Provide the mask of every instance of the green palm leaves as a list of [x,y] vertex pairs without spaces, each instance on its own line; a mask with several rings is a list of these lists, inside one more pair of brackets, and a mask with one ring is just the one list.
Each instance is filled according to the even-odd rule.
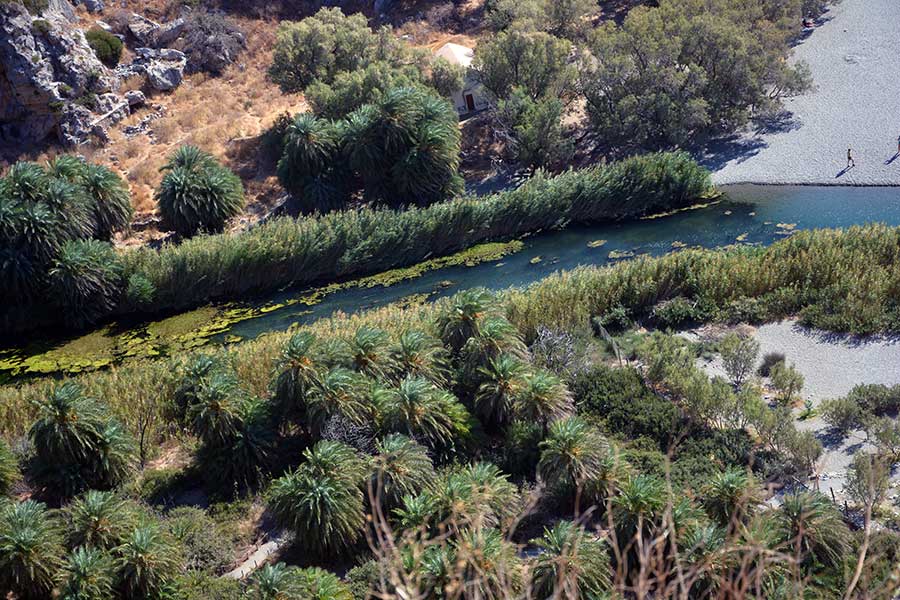
[[111,311],[121,290],[120,268],[111,247],[90,238],[107,242],[115,232],[128,229],[132,213],[127,185],[119,176],[104,167],[90,164],[80,158],[64,155],[43,167],[34,163],[16,163],[0,181],[0,296],[13,304],[55,304],[63,308],[71,324],[78,326],[95,321]]
[[777,525],[779,538],[787,547],[787,552],[794,552],[798,560],[808,566],[816,563],[831,566],[838,566],[849,551],[849,532],[837,507],[822,494],[813,492],[806,492],[795,495],[786,496],[778,514]]
[[541,550],[532,567],[532,586],[538,598],[562,597],[567,598],[601,599],[610,590],[611,580],[610,564],[605,542],[591,535],[581,526],[570,521],[561,521],[551,528],[545,528],[543,536],[533,541],[534,545]]
[[124,598],[136,599],[160,597],[173,582],[179,571],[181,565],[179,552],[173,540],[156,524],[147,523],[132,530],[115,550],[115,554],[118,563],[120,584]]
[[60,599],[65,600],[101,600],[113,597],[114,571],[114,565],[112,557],[97,548],[80,547],[75,549],[68,559],[57,577],[60,590]]
[[345,584],[340,581],[335,575],[319,568],[299,569],[295,567],[288,567],[281,563],[263,566],[253,577],[249,598],[253,600],[286,600],[296,598],[301,598],[305,600],[352,600],[353,596]]
[[451,393],[436,387],[431,381],[420,378],[409,378],[402,381],[397,388],[385,390],[379,397],[379,407],[382,413],[383,422],[385,430],[403,433],[434,448],[450,447],[456,439],[467,434],[469,416],[466,410]]
[[21,503],[8,503],[0,504],[0,590],[13,592],[19,598],[36,600],[50,597],[54,581],[54,575],[61,564],[62,546],[58,527],[43,504],[29,500]]
[[67,497],[86,487],[110,488],[123,481],[134,467],[135,451],[134,441],[118,422],[105,416],[100,403],[85,396],[78,385],[68,382],[54,389],[46,399],[38,404],[40,415],[30,430],[30,436],[34,444],[36,457],[36,477],[52,492]]
[[199,231],[212,232],[222,231],[227,221],[240,212],[244,204],[243,186],[237,176],[219,163],[209,154],[193,146],[181,146],[161,169],[165,174],[156,195],[160,212],[166,224],[182,236],[191,236]]
[[268,506],[276,520],[283,526],[295,532],[298,543],[304,550],[319,556],[335,554],[348,549],[360,538],[364,521],[362,481],[367,472],[362,462],[349,447],[337,442],[321,442],[304,453],[306,460],[298,469],[274,481],[267,494]]
[[380,490],[386,506],[396,506],[404,495],[417,493],[424,489],[434,479],[434,470],[431,458],[428,455],[426,448],[403,435],[390,434],[377,444],[377,454],[374,461],[373,489]]

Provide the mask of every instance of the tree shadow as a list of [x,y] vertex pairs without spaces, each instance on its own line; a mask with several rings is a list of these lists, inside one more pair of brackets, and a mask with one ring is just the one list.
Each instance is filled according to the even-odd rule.
[[748,138],[739,134],[734,134],[729,136],[712,139],[695,151],[695,155],[699,163],[709,169],[715,171],[724,167],[727,163],[734,161],[741,163],[754,156],[769,145],[763,139],[756,137]]
[[847,436],[848,435],[844,433],[837,428],[829,427],[828,429],[822,430],[815,434],[817,438],[825,449],[832,450],[840,447],[843,443]]
[[884,162],[885,165],[889,165],[893,163],[899,156],[900,158],[900,151],[899,149],[897,153],[896,153],[890,158],[885,161]]
[[772,114],[763,115],[754,119],[754,132],[758,135],[777,133],[784,133],[798,129],[802,124],[794,115],[790,110],[782,109]]

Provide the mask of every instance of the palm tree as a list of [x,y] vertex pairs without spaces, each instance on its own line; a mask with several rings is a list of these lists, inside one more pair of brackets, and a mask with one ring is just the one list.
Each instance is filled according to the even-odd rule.
[[481,527],[461,531],[452,543],[452,555],[449,563],[452,567],[452,575],[463,587],[462,598],[497,598],[516,597],[523,587],[521,561],[517,555],[515,546],[505,539],[499,530]]
[[276,374],[272,384],[274,399],[281,409],[282,414],[302,412],[305,401],[305,396],[319,381],[322,366],[317,355],[316,339],[313,334],[306,332],[300,332],[291,336],[282,351],[280,359],[275,369]]
[[389,507],[398,505],[403,495],[420,493],[433,479],[435,474],[432,461],[424,447],[405,436],[398,434],[392,434],[387,436],[376,445],[378,453],[375,459],[375,472],[373,476],[372,489],[383,490],[384,503]]
[[77,327],[93,323],[110,313],[117,306],[119,298],[123,290],[122,267],[119,258],[110,244],[95,240],[77,240],[67,242],[61,247],[48,274],[50,289],[56,300],[64,309],[64,315],[70,324]]
[[389,338],[388,334],[383,330],[364,325],[357,330],[348,343],[352,367],[356,372],[378,379],[383,379],[394,370],[394,363],[390,353]]
[[325,477],[334,477],[343,481],[350,487],[362,487],[368,479],[371,472],[370,464],[365,460],[350,446],[341,442],[329,440],[324,440],[303,451],[304,460],[303,469],[314,478]]
[[311,113],[299,113],[288,127],[283,138],[283,151],[277,166],[277,174],[283,186],[295,196],[302,199],[307,210],[316,210],[325,212],[339,208],[346,197],[348,175],[339,166],[342,162],[338,160],[341,144],[341,131],[337,125],[324,119],[320,119]]
[[82,546],[104,550],[109,550],[120,544],[134,527],[136,517],[135,508],[112,492],[106,491],[89,490],[77,498],[66,508],[68,544],[72,548]]
[[753,489],[754,483],[752,478],[745,469],[737,468],[730,468],[725,471],[717,474],[703,489],[703,504],[706,511],[721,527],[731,527],[742,522],[753,513],[759,501]]
[[62,544],[58,526],[44,504],[30,500],[18,503],[0,503],[0,591],[12,593],[15,597],[24,600],[50,598],[54,583],[53,578],[62,561]]
[[92,486],[106,489],[114,487],[126,481],[134,470],[136,464],[137,452],[136,442],[129,432],[117,420],[109,419],[103,428],[97,442],[93,460],[94,464],[90,469],[94,475],[89,477]]
[[480,331],[484,318],[488,315],[496,313],[495,299],[485,290],[477,289],[463,290],[451,298],[448,303],[443,306],[436,319],[436,327],[444,344],[457,354],[466,342]]
[[298,469],[274,481],[267,494],[268,508],[279,525],[288,528],[296,534],[296,544],[307,554],[319,557],[339,553],[352,547],[360,538],[365,521],[362,492],[358,486],[349,484],[345,475],[326,474],[316,477],[302,464]]
[[96,226],[92,214],[93,210],[92,201],[85,190],[75,183],[62,179],[49,179],[42,194],[42,202],[57,218],[61,223],[61,231],[67,241],[90,239],[95,234]]
[[228,169],[217,162],[213,156],[193,146],[180,146],[161,169],[165,174],[155,196],[164,222],[180,235],[191,236],[199,231],[216,232],[223,230],[228,220],[239,213],[244,205],[243,187],[240,179]]
[[188,408],[187,417],[190,423],[192,432],[196,435],[209,447],[222,447],[227,445],[233,440],[240,428],[240,413],[242,400],[235,380],[230,374],[214,372],[208,377],[201,380],[195,402]]
[[0,498],[7,495],[11,492],[14,485],[22,477],[18,465],[18,460],[5,440],[0,437]]
[[[538,472],[541,478],[548,482],[574,488],[578,497],[585,485],[594,480],[602,478],[605,471],[605,460],[609,454],[609,444],[598,430],[579,417],[569,417],[552,423],[547,436],[540,444],[541,454],[538,466]],[[579,499],[576,497],[576,511]]]
[[777,514],[777,519],[780,541],[790,548],[798,561],[809,567],[816,563],[834,567],[840,566],[850,550],[850,533],[837,507],[825,496],[816,492],[804,492],[799,494],[786,496]]
[[414,378],[421,377],[429,380],[439,387],[444,386],[448,383],[448,353],[439,340],[420,330],[405,330],[399,335],[397,342],[391,347],[391,356],[396,368],[395,380],[399,381],[408,377]]
[[204,477],[213,488],[225,492],[232,492],[236,489],[255,489],[268,471],[273,443],[273,425],[268,403],[258,398],[239,403],[234,432],[220,445],[204,445],[198,454],[198,461],[203,467]]
[[133,529],[115,550],[117,560],[118,578],[123,598],[138,599],[159,597],[171,585],[181,569],[181,557],[177,544],[155,523],[149,522]]
[[490,360],[487,367],[479,367],[478,371],[483,379],[475,395],[475,407],[479,416],[484,422],[496,425],[506,424],[512,416],[514,403],[524,387],[524,378],[526,374],[526,366],[520,359],[508,354],[504,354],[495,360]]
[[298,569],[294,575],[298,593],[297,597],[306,600],[353,600],[353,595],[346,584],[341,581],[335,574],[317,567],[312,567],[303,569]]
[[362,402],[362,381],[359,375],[343,367],[335,367],[328,371],[306,396],[306,409],[309,421],[315,430],[321,431],[330,417],[340,416],[355,424],[364,423],[371,409]]
[[29,433],[35,449],[37,468],[36,476],[48,486],[56,486],[63,495],[69,496],[83,486],[83,468],[93,462],[104,428],[104,421],[101,409],[97,402],[84,396],[80,386],[72,382],[66,382],[52,390],[48,398],[39,405],[39,417],[32,426]]
[[541,370],[534,373],[526,374],[523,379],[523,386],[514,399],[513,411],[516,416],[523,421],[540,424],[545,435],[550,422],[561,418],[572,413],[573,407],[573,401],[572,396],[565,384],[557,377],[545,371]]
[[383,426],[386,431],[403,433],[414,439],[422,441],[432,448],[443,448],[451,446],[455,440],[468,434],[469,414],[452,394],[436,387],[431,381],[421,378],[407,378],[395,389],[388,390],[378,397],[379,409],[383,417]]
[[572,598],[599,599],[609,592],[612,580],[610,569],[609,558],[604,541],[589,534],[582,526],[570,521],[561,521],[551,528],[545,528],[542,537],[531,542],[540,550],[533,563],[531,574],[532,589],[538,598]]
[[661,514],[666,502],[666,491],[664,483],[656,477],[645,475],[636,475],[621,485],[618,494],[612,499],[612,512],[616,527],[617,543],[622,547],[629,545],[638,535],[646,537],[651,527],[655,525]]
[[521,505],[521,499],[517,488],[499,468],[490,463],[481,462],[463,467],[453,468],[444,472],[432,487],[433,503],[436,509],[435,516],[454,528],[508,526],[516,516]]
[[183,425],[187,422],[187,412],[197,401],[199,393],[208,377],[214,372],[228,373],[217,357],[205,354],[199,354],[191,359],[186,365],[181,365],[172,368],[180,374],[176,380],[172,401],[173,418]]
[[57,577],[61,600],[104,600],[114,597],[113,590],[113,561],[110,555],[97,548],[78,547],[71,554]]
[[284,600],[299,597],[296,574],[297,568],[288,567],[283,563],[277,563],[273,565],[266,564],[252,575],[249,597],[253,600]]
[[416,495],[408,495],[403,496],[398,507],[393,512],[393,516],[398,526],[400,532],[405,532],[426,527],[430,525],[436,525],[439,515],[438,497],[433,493],[427,491]]
[[94,225],[94,234],[97,239],[109,241],[114,233],[127,230],[130,226],[133,215],[133,210],[128,186],[120,176],[104,166],[86,163],[78,177],[77,182],[91,200],[92,218]]

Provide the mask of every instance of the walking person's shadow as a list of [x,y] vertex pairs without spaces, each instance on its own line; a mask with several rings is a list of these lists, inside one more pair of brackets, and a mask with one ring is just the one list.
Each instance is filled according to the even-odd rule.
[[857,165],[853,164],[844,168],[835,175],[835,178],[839,178],[841,177],[856,166]]
[[899,156],[900,158],[900,150],[898,150],[898,152],[890,158],[885,161],[884,163],[885,165],[889,165],[893,163]]

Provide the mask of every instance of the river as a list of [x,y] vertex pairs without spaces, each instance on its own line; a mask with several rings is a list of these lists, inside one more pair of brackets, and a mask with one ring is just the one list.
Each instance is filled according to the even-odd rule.
[[[370,287],[347,285],[317,298],[317,303],[298,302],[299,298],[309,297],[310,290],[285,290],[250,302],[208,307],[148,324],[126,325],[112,324],[93,332],[58,340],[32,340],[22,347],[0,350],[0,380],[101,368],[134,357],[171,355],[209,343],[235,343],[271,331],[279,331],[331,315],[334,311],[357,312],[410,298],[431,300],[477,286],[495,290],[530,284],[558,270],[567,270],[582,265],[603,265],[641,254],[660,255],[684,247],[714,248],[734,244],[770,244],[800,229],[833,228],[876,222],[900,226],[900,188],[880,187],[753,186],[738,185],[723,187],[724,199],[712,205],[657,218],[539,233],[523,238],[523,249],[499,259],[470,266],[455,266],[432,270],[389,286],[378,285]],[[224,318],[224,314],[239,315],[238,319]]]

